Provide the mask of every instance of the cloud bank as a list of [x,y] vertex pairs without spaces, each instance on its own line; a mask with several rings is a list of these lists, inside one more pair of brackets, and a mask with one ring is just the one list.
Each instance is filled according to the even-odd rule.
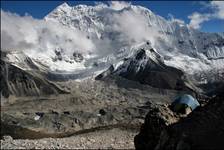
[[124,8],[128,7],[132,4],[130,2],[120,1],[112,1],[109,3],[109,7],[115,10],[120,10]]
[[196,29],[200,29],[201,28],[201,24],[212,19],[219,19],[224,20],[224,1],[212,1],[207,4],[202,4],[207,6],[204,6],[212,11],[209,13],[203,13],[195,12],[192,14],[187,17],[190,19],[189,27]]
[[48,21],[48,22],[41,20],[35,19],[30,16],[26,16],[22,17],[16,14],[13,14],[9,12],[5,12],[1,9],[1,51],[11,51],[15,50],[20,51],[24,51],[35,50],[41,52],[50,50],[62,47],[66,51],[63,53],[71,53],[75,51],[88,52],[94,49],[94,45],[91,40],[88,39],[85,33],[83,33],[75,29],[71,29],[54,22],[55,23]]
[[144,41],[149,41],[153,44],[154,44],[154,40],[159,36],[159,34],[156,28],[153,27],[149,27],[148,18],[145,17],[140,14],[133,12],[135,11],[130,10],[126,10],[119,14],[114,14],[112,18],[114,19],[113,28],[116,32],[122,33],[123,39],[121,39],[121,41],[125,41],[126,40],[133,43],[138,43]]
[[111,9],[115,12],[112,14],[110,10],[107,14],[103,14],[105,18],[109,18],[105,25],[105,29],[101,38],[99,39],[89,37],[88,33],[79,30],[75,28],[70,28],[63,25],[55,22],[35,19],[30,16],[22,16],[1,10],[1,50],[6,51],[14,51],[43,52],[54,53],[54,50],[59,49],[63,49],[63,53],[71,55],[75,52],[78,52],[83,54],[96,53],[99,55],[104,55],[107,53],[115,52],[126,46],[132,46],[139,43],[147,41],[151,41],[152,45],[159,34],[155,27],[149,27],[148,19],[132,9],[123,9],[130,6],[130,3],[124,2],[112,2],[106,7]]

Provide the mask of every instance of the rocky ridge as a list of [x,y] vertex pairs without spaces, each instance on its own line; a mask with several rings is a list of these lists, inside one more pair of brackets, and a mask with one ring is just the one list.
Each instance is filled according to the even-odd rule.
[[159,108],[158,111],[152,112],[151,111],[147,114],[144,125],[143,123],[140,133],[135,137],[135,145],[136,149],[197,149],[221,149],[223,146],[224,138],[223,127],[224,121],[223,115],[224,111],[223,94],[221,93],[211,100],[204,106],[198,108],[185,118],[179,119],[179,121],[175,120],[176,117],[172,117],[172,119],[168,119],[170,115],[169,111]]

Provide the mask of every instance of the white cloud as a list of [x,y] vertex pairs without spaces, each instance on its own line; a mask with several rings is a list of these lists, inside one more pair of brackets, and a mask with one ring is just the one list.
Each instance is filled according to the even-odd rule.
[[124,8],[128,7],[132,4],[130,2],[120,1],[112,1],[109,3],[109,7],[115,10],[120,10]]
[[65,53],[71,53],[79,51],[83,53],[90,51],[94,49],[94,45],[91,40],[88,39],[85,33],[83,33],[75,29],[71,29],[54,22],[39,20],[35,19],[30,16],[26,16],[22,17],[16,14],[14,14],[1,10],[1,50],[6,51],[15,50],[35,50],[40,52],[49,50],[53,50],[57,48],[63,48]]
[[196,29],[199,29],[201,26],[201,24],[212,19],[219,19],[223,20],[224,18],[224,1],[211,1],[210,3],[209,3],[204,4],[203,2],[203,6],[211,10],[211,12],[209,13],[203,13],[195,12],[189,16],[188,17],[190,20],[189,27]]
[[143,41],[150,40],[152,43],[154,39],[158,34],[158,31],[154,28],[153,27],[149,27],[147,18],[130,10],[126,10],[122,12],[123,13],[113,15],[114,25],[114,30],[115,30],[122,33],[124,39],[128,39],[128,41],[138,42]]
[[[102,34],[100,39],[94,38],[87,38],[88,34],[84,32],[74,28],[70,28],[55,22],[41,20],[35,19],[30,16],[21,16],[7,12],[1,11],[1,50],[8,51],[13,50],[22,51],[43,52],[54,52],[55,49],[60,48],[64,49],[64,53],[72,54],[73,52],[90,53],[88,52],[94,53],[99,56],[108,53],[115,52],[123,47],[130,46],[141,43],[147,41],[151,41],[153,47],[154,42],[160,35],[155,27],[149,26],[149,21],[147,16],[143,16],[140,12],[135,11],[132,9],[122,9],[128,7],[129,3],[123,2],[111,2],[110,6],[104,6],[110,8],[112,7],[116,9],[112,14],[111,11],[104,12],[103,17],[108,21],[105,21],[104,31]],[[116,11],[119,7],[120,11]]]
[[176,22],[181,25],[185,25],[185,24],[184,20],[178,19],[176,18],[171,14],[169,12],[168,17],[169,21],[174,22]]
[[215,11],[214,16],[215,17],[220,19],[224,19],[224,1],[211,1],[211,5]]
[[191,19],[189,25],[191,27],[195,29],[200,29],[201,28],[201,24],[206,21],[209,21],[210,19],[210,14],[201,14],[197,12],[195,12],[191,15],[187,17],[190,19]]
[[121,49],[121,48],[126,47],[132,46],[143,42],[150,41],[152,46],[154,46],[154,41],[162,34],[159,34],[159,33],[155,27],[149,26],[149,21],[147,16],[144,16],[139,13],[141,12],[137,12],[132,9],[124,9],[120,11],[118,12],[120,13],[114,12],[116,13],[111,13],[109,10],[106,14],[105,12],[103,17],[108,18],[104,27],[104,32],[101,40],[94,40],[95,45],[99,55],[104,55],[109,52],[109,53],[114,52]]

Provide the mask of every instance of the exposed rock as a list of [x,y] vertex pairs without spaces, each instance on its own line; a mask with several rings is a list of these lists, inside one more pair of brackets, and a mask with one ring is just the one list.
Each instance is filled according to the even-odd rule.
[[61,50],[55,50],[56,58],[55,56],[55,61],[59,60],[60,62],[62,59]]
[[145,122],[142,126],[140,132],[135,138],[135,145],[136,149],[154,149],[157,144],[160,137],[160,135],[161,131],[169,125],[174,123],[178,121],[182,116],[180,116],[172,112],[172,110],[166,105],[154,105],[150,104],[149,107],[149,111],[146,117]]
[[18,111],[16,116],[8,113],[3,112],[1,118],[1,135],[10,135],[14,138],[29,138],[31,139],[49,137],[64,137],[69,136],[76,133],[88,132],[105,128],[111,128],[115,127],[124,128],[139,128],[134,126],[137,124],[141,124],[136,121],[134,116],[142,116],[142,119],[147,112],[143,113],[137,110],[117,108],[111,107],[112,108],[100,109],[98,113],[94,113],[92,109],[91,112],[79,111],[74,111],[70,113],[70,115],[61,112],[57,115],[50,112],[45,112],[43,116],[31,113],[27,115],[22,115]]
[[205,106],[193,112],[188,118],[184,119],[177,123],[172,125],[162,132],[166,132],[167,136],[170,137],[165,140],[163,136],[160,137],[160,141],[164,140],[164,144],[158,145],[158,149],[178,149],[176,148],[182,149],[186,148],[191,149],[221,149],[223,148],[224,138],[224,105],[223,96],[222,99],[216,98],[212,100]]
[[83,55],[80,53],[73,53],[73,57],[76,62],[82,62],[84,59]]
[[[145,123],[142,127],[141,132],[135,138],[135,145],[137,149],[180,149],[222,149],[224,141],[224,115],[223,117],[224,111],[224,103],[223,98],[217,97],[209,102],[208,104],[203,107],[196,108],[189,116],[178,121],[171,122],[167,120],[163,121],[162,116],[156,116],[150,111],[146,117]],[[162,114],[160,112],[156,114]],[[164,117],[167,114],[163,114]]]
[[43,95],[58,94],[69,93],[69,92],[62,89],[58,86],[44,78],[40,72],[35,71],[23,70],[20,68],[12,64],[8,64],[8,63],[1,60],[1,70],[0,74],[1,80],[0,87],[1,85],[0,92],[5,97],[9,97],[9,95],[22,96],[34,96]]
[[[116,127],[138,129],[143,121],[148,111],[147,102],[159,103],[170,103],[177,92],[169,90],[163,91],[146,85],[142,85],[138,83],[124,79],[120,77],[120,79],[111,79],[108,81],[84,81],[81,83],[71,83],[71,81],[67,84],[60,82],[61,86],[69,86],[72,90],[71,94],[62,94],[43,97],[19,97],[14,101],[1,107],[1,135],[10,135],[14,138],[32,138],[55,137],[65,137],[77,133],[88,132],[99,129]],[[120,86],[115,82],[119,81]]]
[[[140,49],[136,54],[135,58],[131,58],[127,61],[129,61],[126,71],[123,71],[119,73],[119,75],[125,78],[132,80],[137,81],[143,84],[147,84],[154,87],[159,88],[166,89],[185,90],[195,90],[195,86],[194,88],[193,85],[189,86],[190,85],[185,73],[182,71],[176,68],[165,65],[160,55],[156,53],[153,49],[148,50]],[[119,67],[118,70],[119,72]]]
[[99,80],[104,78],[113,73],[114,69],[113,65],[111,65],[107,70],[95,77],[96,80]]
[[176,68],[165,65],[162,56],[161,56],[153,49],[147,49],[141,48],[143,49],[138,50],[135,55],[131,57],[126,59],[122,65],[121,65],[116,69],[112,66],[107,70],[102,73],[95,78],[96,79],[102,79],[110,75],[116,75],[120,76],[129,80],[136,81],[142,84],[146,84],[156,88],[165,89],[170,89],[182,91],[186,91],[192,95],[197,96],[199,89],[194,85],[183,71]]
[[12,141],[14,139],[10,136],[6,136],[8,135],[2,137],[2,139],[6,141]]

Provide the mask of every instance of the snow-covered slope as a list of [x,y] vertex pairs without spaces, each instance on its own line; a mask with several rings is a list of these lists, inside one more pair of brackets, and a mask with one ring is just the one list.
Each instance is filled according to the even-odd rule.
[[[26,55],[37,62],[40,62],[45,65],[48,71],[66,74],[77,74],[78,78],[92,76],[108,68],[112,63],[115,67],[124,64],[124,59],[133,55],[135,51],[147,43],[151,45],[164,59],[165,64],[182,69],[188,73],[192,74],[199,71],[203,71],[213,69],[224,69],[224,33],[205,33],[192,29],[183,23],[167,20],[155,14],[148,9],[141,6],[127,5],[120,9],[116,9],[105,4],[98,4],[95,6],[80,5],[74,6],[70,6],[66,3],[64,3],[56,8],[43,19],[47,22],[56,22],[72,29],[77,29],[85,35],[87,39],[94,43],[94,47],[91,52],[83,50],[79,52],[75,52],[70,54],[64,53],[66,47],[57,47],[50,49],[51,53],[44,53],[32,55],[28,53]],[[12,54],[15,56],[7,56],[10,57],[20,57],[18,54]],[[14,62],[14,59],[8,59]]]
[[170,89],[181,90],[190,92],[195,91],[195,92],[199,92],[199,91],[189,79],[187,75],[182,70],[176,69],[178,68],[168,66],[164,64],[164,58],[154,49],[149,45],[145,45],[135,50],[137,51],[136,52],[133,56],[130,57],[125,59],[123,63],[117,67],[112,66],[108,67],[110,68],[94,78],[98,80],[105,79],[110,75],[117,75],[127,79],[139,82],[142,84],[147,84],[154,87],[164,89]]

